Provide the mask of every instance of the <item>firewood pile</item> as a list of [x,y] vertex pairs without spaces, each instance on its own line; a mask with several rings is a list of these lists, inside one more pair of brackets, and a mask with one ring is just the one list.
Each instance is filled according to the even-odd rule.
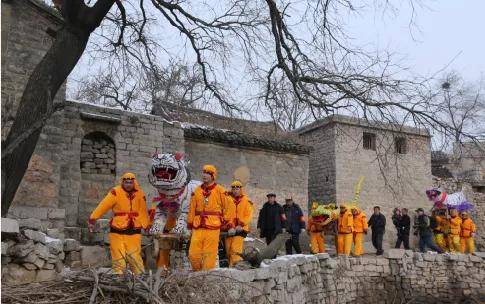
[[[161,269],[155,273],[150,272],[141,276],[129,274],[121,276],[112,274],[106,269],[85,269],[81,271],[66,274],[62,280],[40,283],[33,283],[21,285],[11,285],[3,284],[1,289],[2,303],[34,303],[38,304],[91,303],[197,303],[234,303],[234,299],[230,300],[227,292],[237,284],[245,284],[233,278],[207,272],[203,273],[181,272],[172,273]],[[247,303],[247,299],[241,298],[237,300]]]

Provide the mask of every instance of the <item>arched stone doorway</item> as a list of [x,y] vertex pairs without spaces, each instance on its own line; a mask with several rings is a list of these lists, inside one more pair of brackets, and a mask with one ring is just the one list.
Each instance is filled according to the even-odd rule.
[[116,174],[116,149],[114,141],[107,135],[102,132],[93,132],[86,135],[82,140],[80,157],[81,185],[79,196],[79,226],[85,226],[91,212],[115,184]]

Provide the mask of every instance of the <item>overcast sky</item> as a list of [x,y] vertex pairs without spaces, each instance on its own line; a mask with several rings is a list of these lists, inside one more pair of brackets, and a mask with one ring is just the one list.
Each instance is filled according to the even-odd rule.
[[456,70],[463,74],[464,78],[475,81],[485,72],[485,0],[437,0],[433,1],[425,1],[427,8],[417,7],[416,25],[410,27],[409,22],[413,13],[409,6],[403,5],[397,16],[390,14],[384,17],[370,12],[359,18],[355,16],[348,21],[357,44],[369,44],[380,49],[388,49],[397,52],[404,60],[406,65],[419,74],[430,75],[441,69],[455,58],[448,68]]

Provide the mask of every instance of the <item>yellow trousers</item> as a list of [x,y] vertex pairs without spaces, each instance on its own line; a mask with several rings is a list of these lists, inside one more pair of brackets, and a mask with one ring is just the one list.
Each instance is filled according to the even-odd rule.
[[458,235],[454,235],[450,234],[448,237],[448,244],[450,252],[461,252],[460,236]]
[[337,244],[337,253],[340,254],[344,254],[348,256],[350,255],[352,244],[353,239],[353,235],[352,233],[342,234],[338,233]]
[[325,242],[323,232],[310,232],[310,239],[311,251],[313,254],[320,253],[324,253],[325,251]]
[[[169,268],[170,258],[170,249],[161,249],[157,258],[156,265],[157,263],[157,268],[159,268],[164,267],[162,268],[167,269]],[[168,217],[167,221],[164,228],[165,231],[169,231],[173,229],[176,225],[176,218],[174,217]]]
[[354,256],[359,256],[363,254],[363,245],[364,233],[360,232],[359,233],[355,233],[353,234],[354,250]]
[[127,235],[120,234],[116,233],[109,233],[110,244],[110,248],[112,263],[112,269],[115,274],[121,274],[125,271],[127,263],[128,263],[132,272],[136,274],[140,274],[144,272],[144,268],[143,261],[141,257],[141,234]]
[[231,237],[226,237],[225,242],[225,247],[229,264],[229,266],[233,266],[243,258],[239,255],[243,253],[243,249],[244,237],[240,236],[233,236]]
[[434,235],[434,240],[435,244],[439,246],[443,251],[444,252],[449,252],[449,249],[447,245],[447,241],[444,234],[442,233],[437,233],[435,234]]
[[191,263],[192,267],[194,271],[209,270],[215,268],[218,252],[219,238],[220,234],[220,230],[215,230],[205,229],[200,228],[200,229],[193,229],[189,250],[189,259]]
[[460,247],[462,253],[466,253],[467,249],[469,254],[471,254],[475,252],[475,248],[474,239],[473,237],[461,237],[460,241],[461,249]]

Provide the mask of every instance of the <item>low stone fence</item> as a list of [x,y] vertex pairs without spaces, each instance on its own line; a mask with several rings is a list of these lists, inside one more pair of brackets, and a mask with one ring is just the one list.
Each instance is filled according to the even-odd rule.
[[349,257],[330,258],[328,254],[283,256],[264,264],[262,268],[250,270],[220,269],[212,271],[208,274],[220,284],[228,284],[227,291],[228,301],[255,303],[458,303],[463,300],[482,304],[485,299],[485,253],[478,253],[474,255],[452,254],[446,255],[431,253],[420,253],[392,248],[384,257]]

